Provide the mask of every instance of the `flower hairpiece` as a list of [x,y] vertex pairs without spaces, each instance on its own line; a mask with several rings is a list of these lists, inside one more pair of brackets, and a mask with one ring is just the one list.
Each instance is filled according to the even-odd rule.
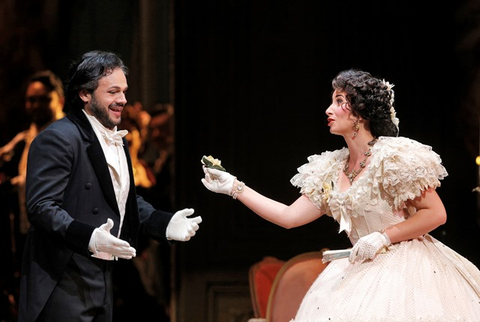
[[387,87],[387,91],[391,93],[389,105],[390,107],[390,117],[395,126],[399,129],[399,120],[396,116],[396,112],[393,105],[394,105],[394,92],[393,90],[394,84],[389,83],[388,81],[382,80],[382,83]]

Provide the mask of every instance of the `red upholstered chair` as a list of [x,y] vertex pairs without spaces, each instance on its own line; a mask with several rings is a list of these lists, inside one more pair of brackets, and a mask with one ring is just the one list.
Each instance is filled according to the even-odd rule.
[[322,254],[324,250],[317,252],[309,252],[300,254],[295,256],[286,262],[276,276],[270,293],[266,316],[266,322],[287,322],[294,318],[302,300],[310,287],[319,275],[329,263],[322,263]]
[[253,321],[260,321],[258,319],[265,319],[270,292],[272,285],[277,274],[285,262],[276,258],[271,256],[267,256],[260,261],[252,265],[249,270],[249,281],[250,291],[254,315],[254,319],[250,319]]

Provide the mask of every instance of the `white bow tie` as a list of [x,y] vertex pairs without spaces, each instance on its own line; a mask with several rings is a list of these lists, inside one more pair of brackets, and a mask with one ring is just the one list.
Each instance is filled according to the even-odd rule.
[[103,135],[107,143],[107,144],[111,145],[113,144],[119,146],[123,146],[123,142],[122,138],[129,133],[128,132],[127,130],[121,130],[114,132],[110,133],[106,132],[103,132]]

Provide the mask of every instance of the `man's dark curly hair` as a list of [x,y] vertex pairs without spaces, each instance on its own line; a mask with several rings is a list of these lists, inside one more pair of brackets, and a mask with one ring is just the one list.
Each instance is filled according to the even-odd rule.
[[109,75],[117,68],[121,68],[125,75],[128,75],[128,69],[117,54],[109,52],[95,50],[85,53],[81,58],[81,59],[72,63],[69,70],[69,80],[66,87],[66,103],[68,109],[79,109],[83,108],[83,103],[79,96],[79,90],[86,90],[92,94],[98,86],[98,81],[102,78]]
[[394,93],[392,89],[389,90],[387,85],[383,80],[373,77],[370,73],[359,70],[351,69],[340,72],[332,81],[333,90],[345,92],[353,115],[362,118],[367,121],[366,126],[370,131],[374,137],[385,136],[398,136],[399,132],[398,128],[393,122],[391,118],[391,104]]

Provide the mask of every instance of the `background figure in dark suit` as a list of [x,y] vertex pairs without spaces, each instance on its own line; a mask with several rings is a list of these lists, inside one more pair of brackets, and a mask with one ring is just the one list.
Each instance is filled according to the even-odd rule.
[[[25,115],[24,119],[9,121],[25,122],[28,128],[19,132],[6,144],[0,148],[0,205],[1,253],[1,258],[7,259],[0,269],[1,277],[2,303],[5,303],[3,297],[7,295],[9,310],[0,310],[0,321],[10,320],[16,320],[16,316],[18,296],[18,284],[20,273],[21,257],[29,225],[27,215],[25,197],[25,187],[27,163],[27,158],[31,142],[36,136],[40,132],[53,122],[63,117],[64,93],[62,81],[51,70],[43,70],[35,73],[26,80],[24,92],[24,107]],[[6,311],[11,311],[14,318],[10,319],[5,316]]]
[[24,253],[21,281],[19,321],[111,321],[113,296],[112,283],[112,270],[116,259],[130,259],[136,256],[136,240],[139,233],[159,241],[168,240],[188,241],[199,228],[201,217],[187,218],[194,213],[193,209],[184,209],[174,214],[156,209],[136,193],[130,156],[125,136],[127,131],[116,131],[121,119],[121,113],[127,102],[125,94],[128,88],[126,76],[129,72],[120,58],[113,53],[97,51],[87,52],[79,61],[72,64],[66,89],[66,107],[70,112],[65,118],[52,124],[35,138],[30,149],[27,174],[27,204],[30,226]]

